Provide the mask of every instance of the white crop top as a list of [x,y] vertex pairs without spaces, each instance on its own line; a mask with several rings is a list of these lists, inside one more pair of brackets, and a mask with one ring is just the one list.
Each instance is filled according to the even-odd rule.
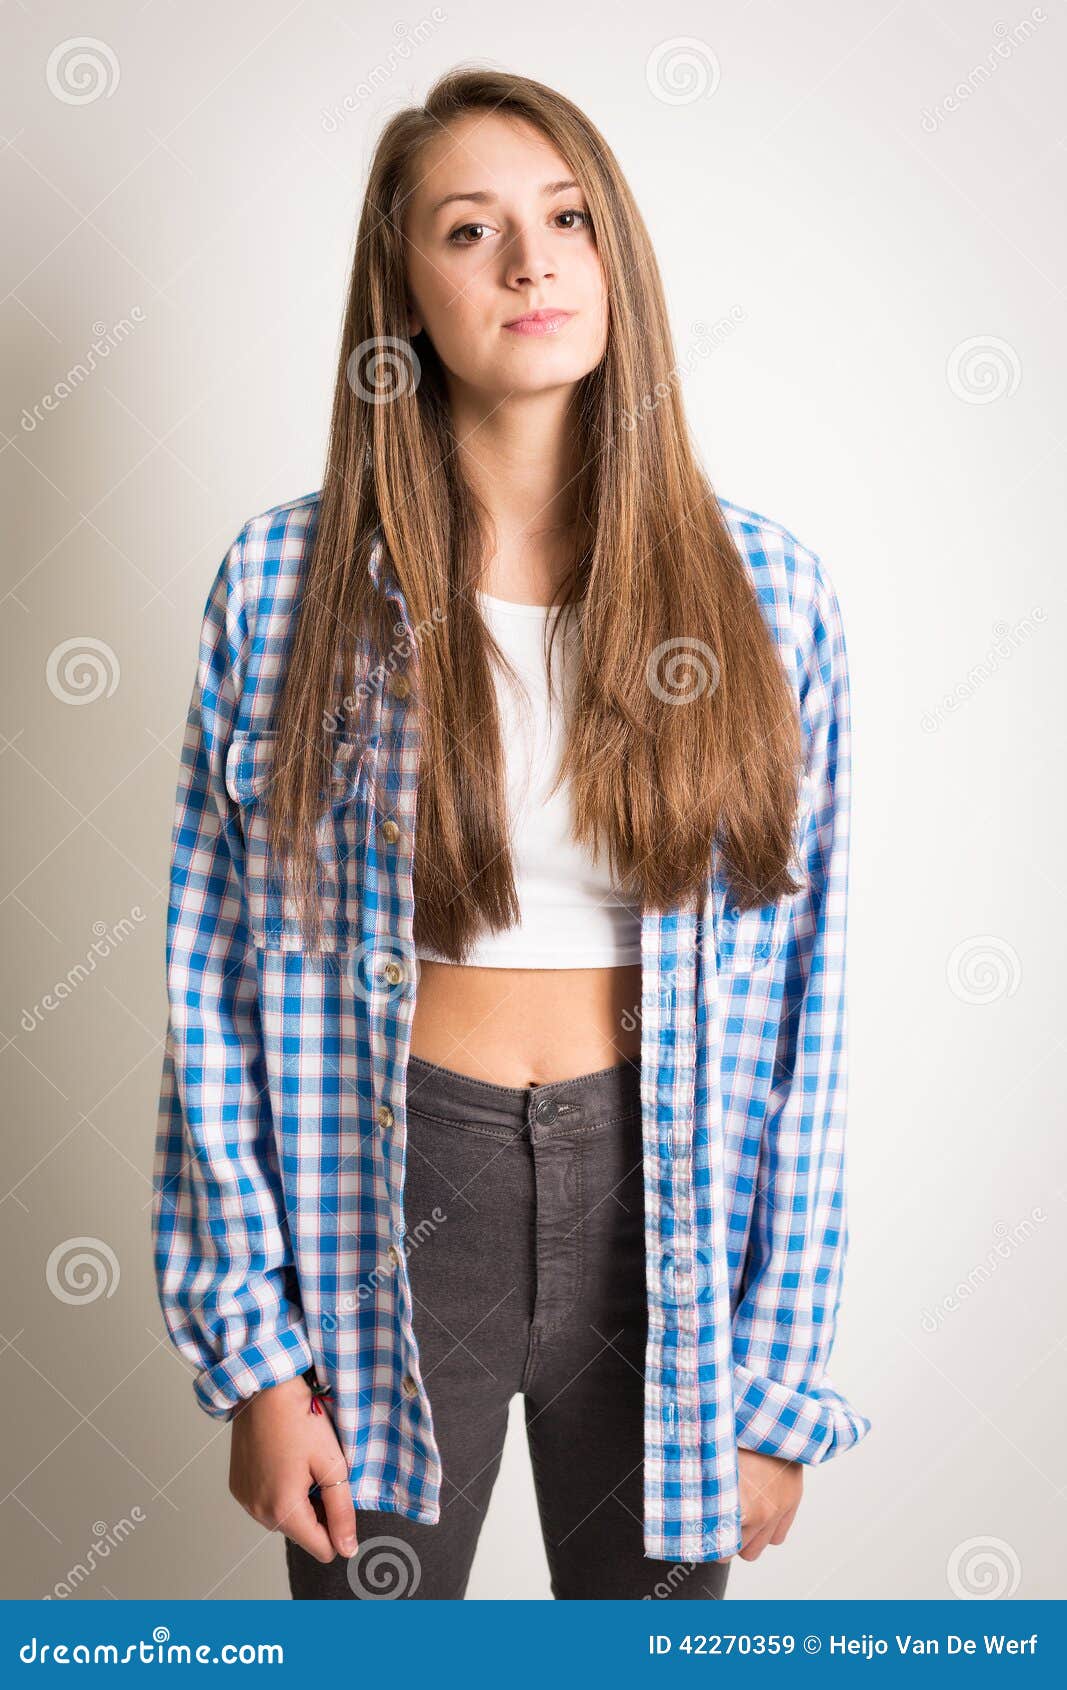
[[[573,646],[566,626],[556,636],[552,656],[553,699],[551,711],[545,655],[547,618],[558,615],[558,607],[517,604],[478,591],[479,606],[491,631],[519,675],[523,690],[518,689],[509,673],[493,662],[505,754],[509,839],[521,921],[505,932],[483,932],[466,960],[471,966],[545,968],[614,966],[641,961],[641,906],[621,901],[610,880],[605,850],[598,863],[572,837],[573,814],[569,781],[549,796],[563,750],[566,706],[572,669],[568,659]],[[420,958],[448,961],[427,946],[416,950]]]

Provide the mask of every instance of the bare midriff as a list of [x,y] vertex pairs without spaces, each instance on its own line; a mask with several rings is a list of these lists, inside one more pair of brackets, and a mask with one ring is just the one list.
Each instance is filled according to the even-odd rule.
[[575,1078],[640,1056],[641,1028],[641,963],[604,967],[556,969],[476,967],[420,959],[410,1049],[417,1057],[489,1083],[519,1088]]

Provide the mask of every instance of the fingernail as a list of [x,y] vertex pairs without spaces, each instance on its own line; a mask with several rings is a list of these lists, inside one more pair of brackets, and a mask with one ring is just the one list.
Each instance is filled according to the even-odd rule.
[[357,1546],[355,1538],[351,1537],[346,1537],[341,1540],[341,1549],[343,1554],[350,1556],[355,1550]]

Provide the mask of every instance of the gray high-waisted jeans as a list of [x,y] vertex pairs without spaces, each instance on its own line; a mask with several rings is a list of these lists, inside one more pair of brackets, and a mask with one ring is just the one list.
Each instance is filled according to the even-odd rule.
[[647,1322],[639,1060],[628,1061],[570,1080],[517,1089],[486,1083],[413,1056],[409,1057],[404,1215],[411,1229],[438,1206],[447,1217],[407,1253],[421,1371],[430,1397],[443,1470],[440,1523],[419,1523],[392,1512],[356,1510],[357,1553],[324,1564],[286,1538],[289,1581],[293,1598],[355,1598],[389,1593],[370,1568],[374,1538],[400,1540],[400,1552],[382,1546],[381,1563],[402,1562],[396,1594],[415,1599],[462,1599],[501,1458],[511,1398],[521,1392],[539,1513],[554,1598],[719,1599],[725,1594],[729,1562],[666,1562],[643,1556],[643,1385]]

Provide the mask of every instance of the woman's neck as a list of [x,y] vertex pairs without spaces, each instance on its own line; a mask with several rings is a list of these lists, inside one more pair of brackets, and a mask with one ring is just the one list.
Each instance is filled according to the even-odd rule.
[[489,594],[523,603],[550,604],[573,568],[576,470],[565,396],[553,393],[509,400],[492,411],[476,415],[472,407],[453,409],[461,467],[490,521],[490,541],[480,586]]

